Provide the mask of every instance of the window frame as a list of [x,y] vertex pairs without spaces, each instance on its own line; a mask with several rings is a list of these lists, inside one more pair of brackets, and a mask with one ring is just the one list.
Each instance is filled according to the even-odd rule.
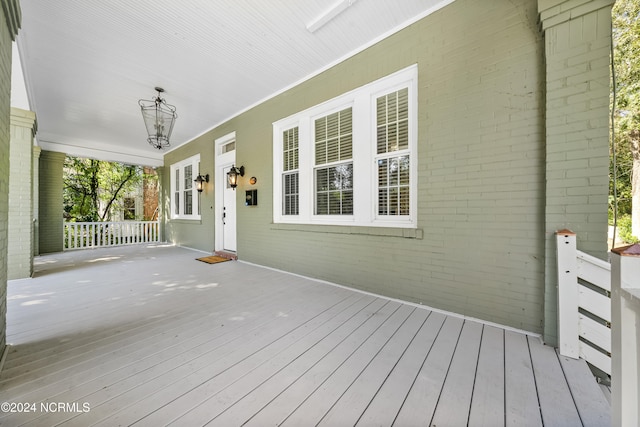
[[[171,165],[171,219],[196,220],[201,220],[200,209],[200,198],[195,186],[192,182],[190,188],[185,188],[185,168],[191,167],[192,178],[198,175],[200,159],[200,155],[198,154]],[[186,199],[185,195],[186,191],[191,193],[191,214],[185,214],[185,203]],[[176,204],[176,195],[178,195],[177,200]],[[176,178],[176,172],[178,175]]]
[[[405,228],[417,228],[417,64],[406,68],[322,103],[273,123],[273,180],[274,184],[273,199],[273,223],[340,225]],[[315,119],[352,107],[352,136],[353,194],[353,215],[315,215],[315,170],[319,167],[315,160]],[[403,153],[409,155],[409,215],[379,215],[378,210],[378,173],[376,141],[376,99],[404,88],[408,89],[409,122],[408,127],[408,149],[387,154],[393,156],[398,156]],[[298,215],[283,215],[283,208],[283,157],[283,132],[298,126],[298,149],[299,211]]]

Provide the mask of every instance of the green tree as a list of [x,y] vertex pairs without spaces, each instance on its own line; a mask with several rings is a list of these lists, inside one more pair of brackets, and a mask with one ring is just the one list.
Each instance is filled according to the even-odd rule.
[[615,73],[615,103],[613,113],[614,138],[612,142],[616,155],[616,165],[611,165],[611,174],[616,176],[616,180],[611,179],[611,191],[613,200],[614,181],[617,197],[618,215],[622,216],[631,215],[633,219],[633,234],[640,237],[640,0],[618,0],[613,7],[613,58]]
[[123,196],[141,184],[143,177],[142,168],[138,166],[119,163],[67,156],[64,165],[64,189],[63,193],[65,217],[69,220],[93,222],[110,220],[112,208],[121,206]]

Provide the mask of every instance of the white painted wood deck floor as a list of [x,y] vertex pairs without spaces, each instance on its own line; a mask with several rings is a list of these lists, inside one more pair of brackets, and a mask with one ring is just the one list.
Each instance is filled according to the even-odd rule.
[[36,278],[10,281],[8,293],[8,341],[11,345],[0,378],[0,403],[34,404],[27,413],[0,412],[1,426],[128,426],[274,425],[379,426],[609,426],[610,406],[584,363],[560,357],[537,338],[330,285],[234,261],[211,265],[194,260],[203,254],[179,248],[138,246],[69,252],[36,258]]

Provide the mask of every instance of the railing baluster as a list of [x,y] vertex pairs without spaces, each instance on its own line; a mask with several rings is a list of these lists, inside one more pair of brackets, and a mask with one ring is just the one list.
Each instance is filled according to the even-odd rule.
[[122,245],[128,245],[155,242],[159,241],[159,221],[125,221],[123,222],[63,222],[63,250],[70,250]]

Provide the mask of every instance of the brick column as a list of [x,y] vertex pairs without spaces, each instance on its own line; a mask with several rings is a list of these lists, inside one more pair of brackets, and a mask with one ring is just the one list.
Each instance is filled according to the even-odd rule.
[[545,238],[546,264],[544,340],[550,344],[557,344],[557,283],[554,234],[558,230],[567,228],[577,233],[577,248],[600,258],[606,258],[607,247],[609,96],[609,55],[611,43],[611,7],[614,0],[538,0],[538,9],[545,42],[546,86],[546,183]]
[[15,38],[20,27],[21,15],[18,0],[0,0],[0,358],[4,351],[6,340],[6,289],[7,279],[8,207],[9,181],[10,115],[10,99],[12,52],[12,42]]
[[14,279],[31,277],[33,270],[33,200],[32,193],[33,141],[36,130],[36,118],[33,112],[16,108],[11,108],[10,129],[10,163],[8,229],[8,242],[7,271],[8,279]]
[[59,252],[63,250],[63,169],[65,154],[56,152],[42,151],[40,158],[39,183],[39,215],[38,219],[39,229],[39,248],[41,254],[55,252]]

